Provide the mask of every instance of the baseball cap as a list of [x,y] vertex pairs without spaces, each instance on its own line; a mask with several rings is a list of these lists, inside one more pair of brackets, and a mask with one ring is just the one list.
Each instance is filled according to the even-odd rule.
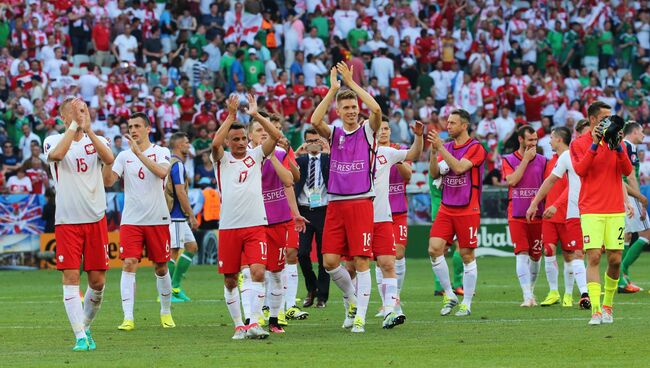
[[255,54],[255,55],[257,54],[257,50],[254,48],[249,48],[248,51],[249,55],[251,54]]

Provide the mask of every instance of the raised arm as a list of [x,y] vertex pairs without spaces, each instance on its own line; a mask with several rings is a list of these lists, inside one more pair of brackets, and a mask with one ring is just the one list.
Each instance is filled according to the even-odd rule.
[[411,128],[415,136],[414,142],[411,146],[407,153],[406,158],[407,161],[415,161],[419,158],[422,153],[423,147],[423,136],[424,126],[420,121],[416,121],[414,125]]
[[293,186],[285,186],[285,194],[287,197],[290,209],[291,210],[295,225],[295,231],[304,233],[306,230],[306,223],[310,222],[300,215],[294,190]]
[[234,122],[236,117],[239,104],[239,97],[233,93],[229,98],[227,103],[228,109],[228,114],[227,118],[223,121],[221,125],[215,134],[211,145],[212,151],[211,155],[214,162],[218,162],[223,156],[224,152],[223,145],[228,134],[230,128]]
[[254,119],[261,124],[265,131],[269,134],[269,138],[262,144],[262,149],[264,156],[271,155],[274,151],[276,146],[279,139],[283,137],[282,132],[275,127],[270,121],[270,120],[259,113],[256,100],[254,96],[250,94],[247,95],[248,105],[248,114]]
[[331,131],[328,125],[323,120],[329,108],[334,100],[341,85],[337,78],[337,71],[334,66],[330,71],[330,84],[331,86],[326,95],[314,111],[310,121],[312,125],[323,138],[330,140]]
[[281,162],[278,159],[275,154],[271,154],[269,159],[276,173],[285,187],[293,185],[293,176],[290,170],[283,166]]
[[[436,132],[432,130],[428,134],[428,140],[431,144],[433,149],[439,153],[452,171],[458,175],[465,173],[473,167],[473,163],[465,157],[460,160],[456,159],[444,146],[442,141]],[[437,158],[432,158],[430,161],[430,169],[434,168],[435,170],[430,171],[433,178],[436,179],[440,176]]]
[[102,176],[105,188],[106,187],[112,187],[119,179],[119,178],[118,174],[113,171],[112,164],[105,164],[102,168]]
[[69,149],[79,128],[78,123],[74,120],[66,130],[62,138],[59,142],[52,150],[47,153],[47,158],[46,158],[48,162],[57,162],[62,161]]
[[527,167],[528,163],[534,159],[536,155],[536,147],[529,147],[524,153],[522,161],[512,174],[505,177],[506,181],[509,186],[513,186],[517,185],[522,178]]
[[72,106],[79,117],[81,129],[85,132],[91,141],[101,161],[105,164],[112,164],[114,161],[114,156],[111,148],[94,133],[91,126],[91,119],[88,107],[84,101],[77,100],[74,101]]
[[150,171],[159,178],[164,179],[167,177],[169,170],[170,165],[167,163],[157,163],[145,155],[143,153],[137,143],[133,140],[129,134],[125,134],[124,136],[127,140],[131,150],[136,156],[143,164]]
[[382,115],[381,108],[374,98],[364,89],[355,82],[353,78],[353,67],[350,68],[345,62],[339,62],[336,67],[346,85],[357,94],[362,101],[367,106],[370,111],[369,122],[372,129],[376,132],[379,130],[382,120]]

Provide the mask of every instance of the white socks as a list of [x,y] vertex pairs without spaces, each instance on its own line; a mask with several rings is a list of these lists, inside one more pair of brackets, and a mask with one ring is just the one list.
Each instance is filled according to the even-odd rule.
[[587,288],[586,271],[585,265],[583,260],[579,259],[574,259],[571,263],[575,280],[581,294],[588,292]]
[[88,286],[85,294],[83,307],[84,309],[84,325],[87,330],[90,326],[101,306],[102,300],[103,299],[104,287],[100,290],[95,290]]
[[345,268],[339,266],[332,270],[328,270],[327,272],[330,276],[331,280],[341,289],[345,303],[357,304],[355,293],[355,288],[348,272]]
[[530,264],[529,266],[530,259],[527,254],[516,254],[516,270],[519,281],[523,294],[524,300],[532,299],[533,295],[531,285]]
[[357,272],[357,312],[356,316],[359,317],[365,321],[365,318],[369,302],[372,284],[370,269],[362,272]]
[[384,317],[394,311],[394,308],[397,302],[397,278],[383,278],[381,288],[379,289],[383,289],[382,295],[383,295],[383,311]]
[[435,257],[437,258],[430,257],[433,271],[448,298],[458,300],[452,289],[450,279],[448,266],[444,256]]
[[380,267],[377,263],[375,266],[375,273],[377,286],[378,290],[382,303],[382,306],[384,303],[384,296],[383,277],[383,273]]
[[573,289],[574,277],[573,268],[571,264],[571,262],[566,262],[565,260],[564,265],[563,275],[564,277],[565,295],[572,295],[573,293]]
[[468,264],[464,264],[463,283],[464,293],[463,302],[471,311],[471,304],[476,288],[477,279],[478,273],[476,260],[474,260]]
[[160,298],[161,309],[160,311],[161,315],[167,314],[171,314],[171,298],[172,290],[171,279],[168,270],[165,275],[161,276],[156,275],[156,282],[158,291]]
[[529,263],[530,269],[530,278],[531,290],[535,290],[534,289],[538,275],[540,270],[541,264],[540,260],[536,260],[530,259]]
[[236,328],[244,325],[243,324],[241,315],[240,298],[239,291],[235,288],[231,290],[224,286],[224,296],[227,306],[229,312]]
[[558,291],[558,278],[559,272],[558,267],[557,260],[555,255],[551,256],[545,256],[544,261],[545,269],[550,291]]
[[287,310],[295,305],[299,279],[297,267],[297,264],[286,264],[283,273],[285,277],[286,281],[284,283],[285,287],[284,302],[285,310]]
[[283,299],[284,290],[282,283],[282,271],[278,272],[267,272],[268,280],[268,286],[267,290],[268,296],[267,302],[270,310],[270,317],[278,317],[279,312]]
[[130,272],[122,271],[121,276],[120,286],[122,303],[122,307],[124,315],[124,320],[128,320],[133,321],[134,319],[133,312],[135,295],[136,283],[136,274]]
[[82,338],[86,337],[84,325],[84,313],[79,292],[79,285],[63,285],[63,300],[66,312],[76,339]]
[[251,281],[251,292],[252,294],[250,322],[251,324],[258,323],[259,318],[262,316],[262,307],[264,302],[265,296],[265,289],[264,282],[255,282]]
[[396,259],[395,262],[395,270],[397,278],[397,298],[399,299],[404,282],[406,270],[406,258],[401,258],[403,259]]
[[246,268],[241,271],[243,278],[243,280],[240,292],[241,292],[241,302],[243,309],[245,319],[251,319],[251,306],[254,295],[252,289],[252,281],[250,272],[250,268]]

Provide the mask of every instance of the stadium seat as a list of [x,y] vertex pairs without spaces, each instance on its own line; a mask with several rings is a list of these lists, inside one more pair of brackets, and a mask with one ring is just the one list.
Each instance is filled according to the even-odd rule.
[[628,69],[619,69],[617,72],[617,77],[619,78],[623,78],[629,71]]
[[73,56],[73,64],[75,67],[86,66],[87,66],[90,61],[89,57],[86,55],[82,54],[78,54]]
[[112,69],[109,67],[101,67],[101,71],[103,75],[107,75],[107,77],[110,73],[111,75]]

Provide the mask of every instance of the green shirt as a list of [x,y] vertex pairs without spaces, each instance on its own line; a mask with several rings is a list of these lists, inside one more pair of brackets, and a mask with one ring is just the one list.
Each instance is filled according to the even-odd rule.
[[347,38],[349,45],[352,49],[357,49],[358,47],[358,42],[361,38],[362,39],[366,42],[369,38],[368,33],[366,30],[360,29],[353,29],[349,31]]
[[595,33],[588,34],[585,36],[584,41],[584,55],[586,56],[597,57],[599,53],[599,46],[598,44],[599,38],[598,34],[594,32]]
[[418,78],[417,82],[417,86],[420,88],[419,97],[421,99],[423,99],[429,96],[432,96],[431,89],[433,87],[434,83],[433,79],[427,74],[421,74]]
[[302,133],[301,129],[297,128],[293,125],[291,125],[285,134],[285,137],[289,140],[290,144],[291,147],[295,150],[297,150],[303,143]]
[[208,138],[204,139],[200,138],[196,138],[192,143],[192,144],[196,151],[199,151],[210,147],[212,141]]
[[325,42],[327,42],[329,38],[329,25],[328,20],[326,17],[321,16],[317,17],[316,17],[311,20],[311,25],[317,29],[317,36],[323,40]]
[[552,52],[552,53],[555,57],[559,56],[562,50],[563,33],[552,31],[550,31],[547,36],[547,38],[551,46]]
[[607,55],[613,55],[614,53],[613,40],[613,35],[611,31],[605,31],[601,33],[601,35],[598,41],[602,42],[601,46],[601,50],[602,54]]
[[229,80],[231,67],[235,60],[236,60],[235,57],[229,54],[224,54],[221,59],[220,62],[220,69],[226,81]]
[[579,76],[578,79],[583,89],[589,85],[590,81],[590,77],[588,76]]
[[259,60],[252,61],[248,60],[243,62],[243,66],[245,74],[245,83],[247,87],[251,87],[257,83],[259,73],[264,73],[264,64]]
[[627,61],[631,61],[636,47],[635,44],[638,43],[636,35],[632,34],[625,33],[620,36],[620,44],[623,44],[633,42],[634,44],[627,46],[622,48],[620,55],[622,59]]
[[208,43],[204,35],[196,33],[188,39],[187,43],[188,45],[188,49],[195,48],[196,48],[198,52],[197,55],[199,59],[203,52],[203,46],[206,46]]
[[431,199],[431,216],[432,222],[436,217],[440,206],[441,200],[441,189],[435,185],[434,186],[434,181],[431,175],[428,175],[428,179],[430,195]]
[[537,68],[544,71],[546,67],[547,57],[550,52],[547,48],[551,48],[550,42],[546,38],[541,40],[537,40],[536,44],[537,48]]
[[572,30],[570,30],[564,34],[564,38],[563,43],[564,45],[562,49],[560,60],[562,62],[566,61],[568,57],[571,50],[574,50],[574,53],[572,57],[575,57],[575,51],[574,49],[578,38],[578,34]]
[[0,47],[6,47],[10,31],[9,24],[5,21],[1,22],[0,23]]

